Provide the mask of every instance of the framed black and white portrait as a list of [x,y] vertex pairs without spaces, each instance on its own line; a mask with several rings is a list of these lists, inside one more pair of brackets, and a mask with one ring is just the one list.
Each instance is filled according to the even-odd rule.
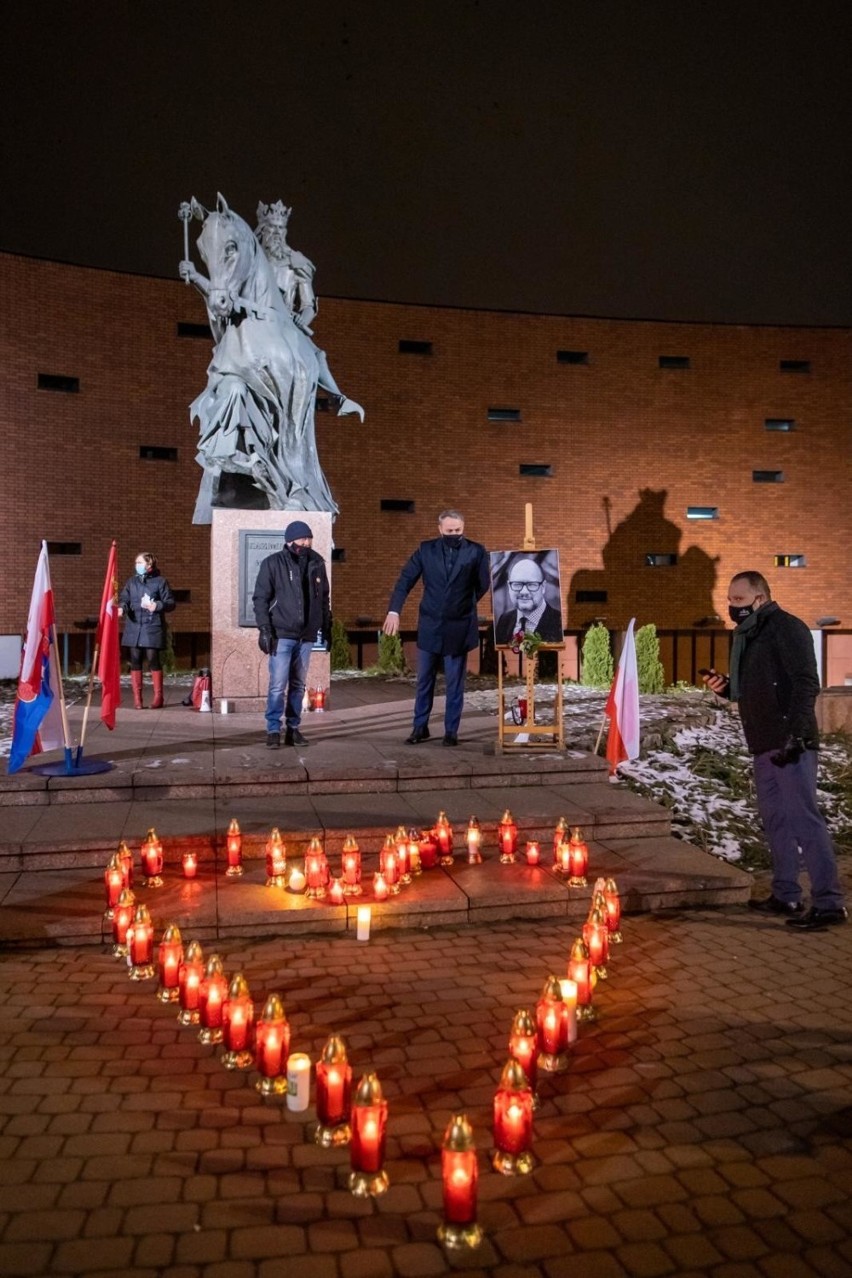
[[494,637],[496,647],[516,646],[525,633],[539,633],[544,644],[562,644],[564,640],[558,550],[538,550],[534,551],[495,551],[490,553],[491,588],[494,617]]

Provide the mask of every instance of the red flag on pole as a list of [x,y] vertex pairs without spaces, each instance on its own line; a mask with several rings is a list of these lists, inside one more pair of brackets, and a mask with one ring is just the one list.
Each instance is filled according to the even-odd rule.
[[606,751],[611,774],[615,771],[619,763],[639,757],[640,747],[639,695],[637,665],[634,634],[635,618],[630,621],[616,672],[605,709],[605,714],[610,720]]
[[102,686],[101,720],[110,731],[115,727],[116,711],[120,701],[120,653],[119,644],[118,611],[117,548],[114,540],[109,556],[101,603],[96,641],[99,648],[99,654],[97,674]]

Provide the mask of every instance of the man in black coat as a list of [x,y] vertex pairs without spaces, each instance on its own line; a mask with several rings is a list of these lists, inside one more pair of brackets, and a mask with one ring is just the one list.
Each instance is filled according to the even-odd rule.
[[313,532],[304,521],[294,520],[285,529],[285,548],[267,557],[260,565],[253,595],[253,602],[259,633],[258,646],[269,658],[269,685],[266,709],[267,744],[268,748],[279,748],[282,716],[286,724],[285,745],[304,746],[308,742],[300,731],[302,706],[312,647],[320,635],[329,641],[331,626],[329,585],[324,560],[311,547]]
[[422,576],[423,592],[419,610],[417,639],[418,655],[417,680],[413,729],[406,742],[417,744],[430,738],[428,724],[439,665],[443,663],[446,681],[445,731],[443,744],[454,747],[458,742],[458,731],[463,705],[467,653],[478,645],[477,602],[489,589],[489,560],[484,546],[464,538],[464,516],[456,510],[444,510],[438,520],[439,537],[422,542],[403,568],[391,595],[388,613],[383,626],[384,634],[398,634],[401,609],[409,593]]
[[544,574],[540,565],[532,558],[522,558],[515,561],[509,570],[507,586],[510,600],[515,606],[498,616],[495,626],[495,645],[512,645],[517,634],[538,633],[545,644],[559,644],[564,640],[561,612],[549,604],[546,598]]
[[[731,655],[731,671],[727,678],[713,670],[703,673],[705,683],[717,693],[738,702],[742,726],[753,761],[757,800],[774,867],[770,897],[749,901],[750,907],[763,913],[787,915],[788,926],[807,932],[847,922],[831,837],[818,804],[816,791],[818,735],[814,706],[820,688],[811,633],[803,621],[784,611],[771,599],[770,588],[762,574],[751,571],[738,574],[731,580],[728,595],[730,617],[736,624]],[[811,909],[805,913],[799,881],[800,853],[811,883]]]

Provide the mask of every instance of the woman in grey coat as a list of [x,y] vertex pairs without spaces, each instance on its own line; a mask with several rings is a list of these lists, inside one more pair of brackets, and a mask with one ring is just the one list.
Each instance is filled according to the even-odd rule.
[[119,615],[126,619],[121,644],[130,650],[131,678],[135,709],[143,709],[143,660],[147,660],[154,690],[154,697],[151,708],[161,708],[163,704],[163,677],[160,654],[166,645],[166,627],[164,614],[174,609],[175,601],[168,581],[161,575],[154,556],[148,551],[137,553],[134,574],[125,584],[119,596]]

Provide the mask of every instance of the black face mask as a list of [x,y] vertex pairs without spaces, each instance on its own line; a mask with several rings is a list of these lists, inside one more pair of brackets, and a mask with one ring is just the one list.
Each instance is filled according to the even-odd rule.
[[297,558],[306,553],[308,548],[294,542],[292,543],[288,543],[288,549],[293,556]]
[[462,534],[442,534],[442,539],[445,546],[451,549],[457,549],[460,547],[462,539]]
[[730,618],[735,624],[739,624],[755,612],[757,607],[756,602],[750,605],[744,606],[729,606],[728,610]]

